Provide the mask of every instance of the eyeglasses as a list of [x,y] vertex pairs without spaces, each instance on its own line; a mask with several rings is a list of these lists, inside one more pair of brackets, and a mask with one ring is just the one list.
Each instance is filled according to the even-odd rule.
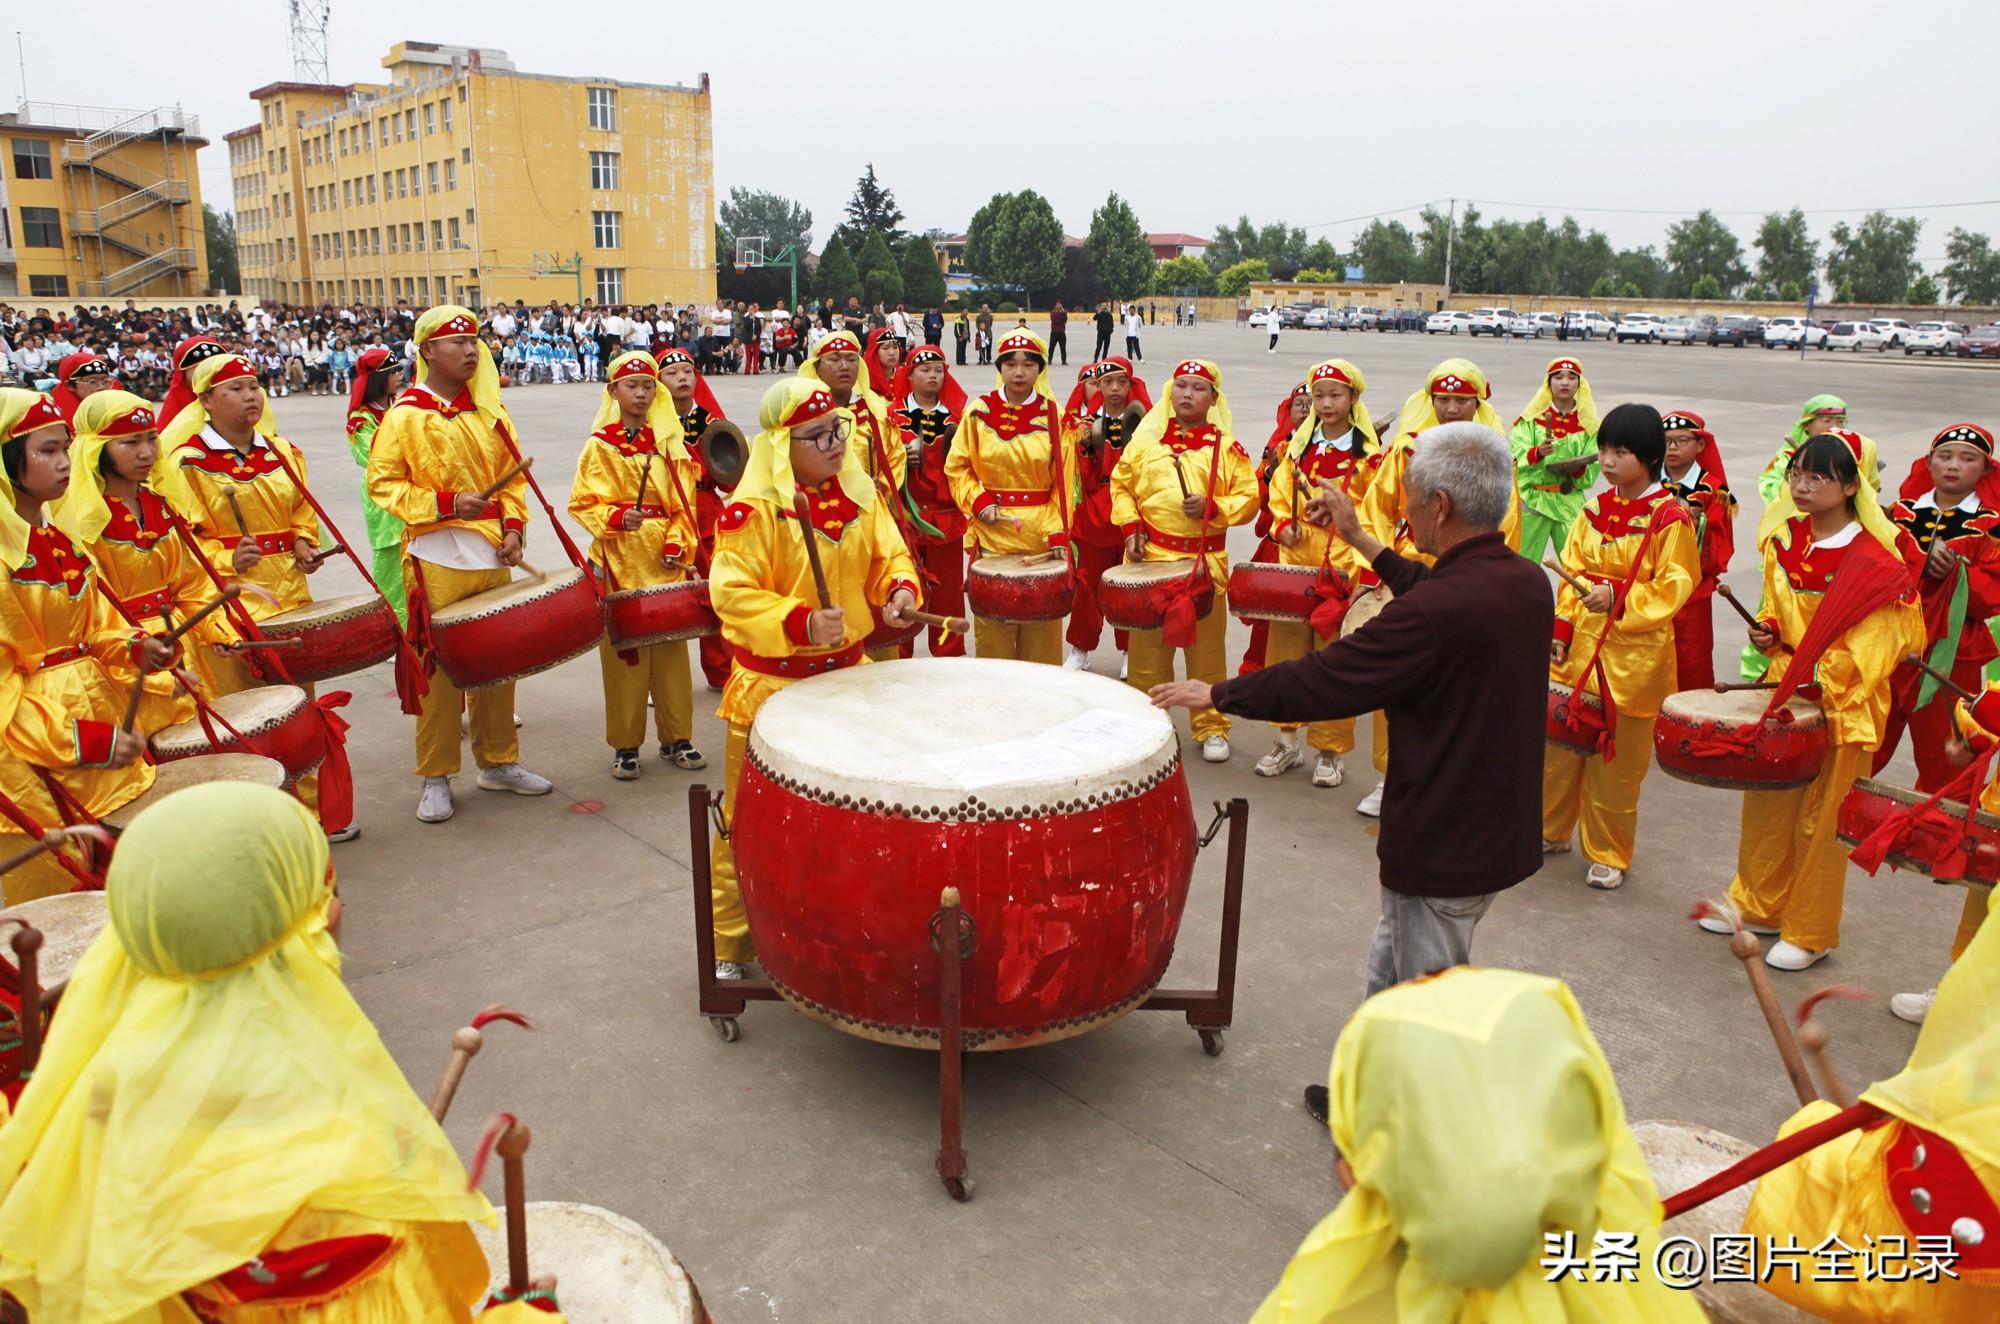
[[1814,491],[1837,482],[1832,476],[1800,471],[1793,471],[1787,474],[1787,480],[1790,486],[1810,491]]
[[843,448],[850,434],[850,428],[846,420],[838,420],[830,430],[813,436],[801,436],[794,431],[793,439],[812,447],[823,454],[832,453]]

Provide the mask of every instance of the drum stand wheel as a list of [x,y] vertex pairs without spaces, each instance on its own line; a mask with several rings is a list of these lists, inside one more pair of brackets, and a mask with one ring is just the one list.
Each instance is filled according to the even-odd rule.
[[1198,1026],[1196,1028],[1205,1054],[1211,1057],[1219,1057],[1224,1052],[1225,1046],[1224,1032],[1221,1028]]
[[740,1036],[740,1027],[736,1016],[712,1016],[708,1019],[721,1040],[727,1043],[736,1042]]

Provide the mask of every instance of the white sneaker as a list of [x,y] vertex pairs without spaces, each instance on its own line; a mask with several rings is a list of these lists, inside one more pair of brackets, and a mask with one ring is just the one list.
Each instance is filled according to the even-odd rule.
[[1226,736],[1210,736],[1202,743],[1202,756],[1205,761],[1218,764],[1228,761],[1232,750]]
[[424,777],[417,815],[419,821],[430,823],[444,822],[452,818],[455,808],[449,779],[444,777]]
[[1385,783],[1379,781],[1374,789],[1365,796],[1356,806],[1356,812],[1371,818],[1380,818]]
[[339,844],[354,840],[362,833],[357,823],[350,823],[347,827],[326,833],[330,844]]
[[1129,655],[1125,654],[1121,654],[1120,658],[1119,673],[1119,680],[1124,681],[1128,679],[1129,667]]
[[1889,999],[1889,1010],[1899,1019],[1914,1024],[1923,1024],[1936,994],[1936,987],[1920,993],[1902,993],[1894,995]]
[[1090,656],[1089,652],[1074,646],[1066,645],[1063,667],[1070,670],[1084,670],[1088,668]]
[[[1730,937],[1735,931],[1726,918],[1712,914],[1702,914],[1697,920],[1698,927],[1708,932]],[[1781,930],[1773,926],[1745,924],[1741,926],[1750,933],[1761,936],[1774,936]]]
[[534,796],[548,794],[552,789],[552,782],[527,770],[517,763],[508,763],[480,770],[476,784],[481,790],[506,791],[521,795]]
[[716,960],[714,970],[715,978],[721,980],[742,980],[745,976],[745,971],[742,965],[732,961]]
[[1544,839],[1542,843],[1542,853],[1546,856],[1560,855],[1569,853],[1572,849],[1572,843],[1568,838],[1561,841],[1552,841]]
[[1316,788],[1334,788],[1343,784],[1345,775],[1344,762],[1340,755],[1321,751],[1316,761],[1311,784]]
[[1623,871],[1601,863],[1593,863],[1586,872],[1586,882],[1589,887],[1600,890],[1615,890],[1621,887],[1625,876]]
[[1802,971],[1810,968],[1829,955],[1830,949],[1805,949],[1781,939],[1766,952],[1765,963],[1772,968],[1787,971]]
[[1279,735],[1270,752],[1258,761],[1254,769],[1256,774],[1263,777],[1277,777],[1304,762],[1304,753],[1298,731]]

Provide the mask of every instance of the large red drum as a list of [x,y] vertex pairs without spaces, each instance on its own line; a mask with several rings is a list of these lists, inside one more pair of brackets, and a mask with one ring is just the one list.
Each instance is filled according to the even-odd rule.
[[1074,603],[1075,586],[1068,558],[1060,555],[1039,560],[1047,553],[981,555],[970,563],[966,581],[966,599],[973,614],[996,622],[1014,624],[1063,619]]
[[1321,600],[1314,591],[1320,572],[1320,567],[1244,561],[1235,565],[1229,575],[1227,595],[1229,610],[1232,615],[1247,622],[1265,621],[1306,622]]
[[1734,738],[1740,728],[1760,722],[1771,696],[1763,690],[1716,692],[1709,688],[1676,692],[1663,701],[1654,729],[1655,753],[1662,770],[1679,779],[1702,785],[1741,790],[1778,790],[1808,785],[1819,774],[1828,746],[1824,715],[1819,705],[1794,695],[1773,719],[1761,723],[1745,749]]
[[604,602],[606,627],[612,645],[620,650],[719,634],[720,626],[709,600],[707,582],[699,578],[622,590],[608,594]]
[[[1990,886],[2000,882],[2000,818],[1975,808],[1969,815],[1965,803],[1940,799],[1931,813],[1913,822],[1903,849],[1887,854],[1889,864],[1933,876],[1940,882],[1965,882]],[[1836,828],[1838,839],[1852,847],[1874,832],[1892,812],[1912,809],[1927,802],[1931,795],[1863,777],[1857,781],[1840,806]],[[1934,871],[1931,860],[1940,861],[1940,871]]]
[[571,567],[558,571],[533,575],[432,610],[430,618],[432,645],[438,664],[455,686],[463,690],[492,686],[548,670],[595,647],[605,630],[604,618],[592,588],[581,570]]
[[[1168,560],[1127,563],[1107,568],[1100,579],[1098,598],[1103,618],[1115,628],[1129,630],[1161,629],[1163,625],[1170,581],[1190,579],[1195,563],[1191,557]],[[1215,593],[1212,577],[1205,570],[1193,576],[1197,619],[1205,619],[1214,607]]]
[[[317,768],[327,753],[325,727],[304,690],[295,685],[270,685],[219,696],[210,705],[229,725],[210,717],[205,723],[202,716],[157,731],[149,740],[154,759],[163,764],[210,754],[256,754],[275,760],[284,770],[286,787]],[[244,738],[240,742],[230,727]]]
[[359,671],[394,657],[400,635],[392,606],[378,593],[371,592],[319,600],[258,622],[262,634],[273,639],[299,638],[300,644],[277,655],[287,674],[300,685],[314,683]]
[[1595,755],[1598,749],[1598,739],[1608,730],[1603,702],[1598,694],[1577,691],[1568,685],[1552,680],[1548,684],[1546,739],[1549,744],[1577,753]]
[[963,1021],[968,1049],[1012,1048],[1078,1035],[1133,1011],[1157,985],[1172,955],[1196,854],[1196,829],[1174,729],[1142,693],[1093,674],[1013,661],[927,658],[854,667],[798,682],[769,699],[757,713],[730,817],[737,870],[758,959],[785,998],[807,1014],[861,1037],[919,1047],[938,1047],[938,963],[929,931],[943,885],[958,887],[975,944],[963,967]]

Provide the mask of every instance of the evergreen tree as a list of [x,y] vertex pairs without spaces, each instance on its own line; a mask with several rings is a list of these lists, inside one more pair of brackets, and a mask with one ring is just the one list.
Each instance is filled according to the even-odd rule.
[[881,233],[870,231],[854,261],[863,286],[862,301],[871,308],[877,304],[892,307],[903,298],[903,282],[900,267]]
[[931,240],[922,236],[912,236],[905,244],[902,256],[903,300],[913,309],[942,308],[947,299],[947,286]]
[[832,299],[836,307],[844,306],[847,297],[862,295],[861,279],[852,257],[838,238],[830,239],[821,257],[813,280],[813,295],[819,299]]
[[1130,205],[1114,191],[1094,213],[1085,245],[1097,285],[1112,296],[1123,298],[1145,292],[1150,288],[1155,263],[1150,243]]
[[880,184],[871,161],[858,181],[845,211],[852,231],[879,234],[887,244],[900,245],[905,236],[899,226],[905,215],[896,204],[893,192]]

